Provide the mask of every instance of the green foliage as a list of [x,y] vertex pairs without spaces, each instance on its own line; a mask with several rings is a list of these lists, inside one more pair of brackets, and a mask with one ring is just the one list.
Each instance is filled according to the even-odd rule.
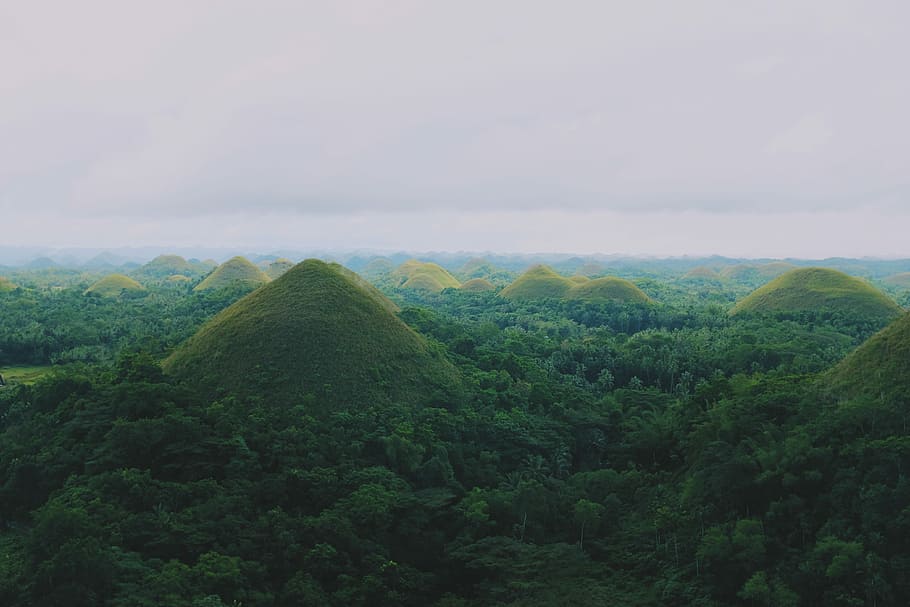
[[[675,267],[635,281],[661,304],[544,299],[506,299],[489,292],[401,290],[384,278],[377,282],[405,305],[402,310],[358,276],[338,266],[308,261],[227,309],[239,294],[151,283],[146,297],[113,299],[81,296],[89,278],[42,272],[14,276],[29,287],[0,294],[0,362],[41,362],[88,353],[87,361],[0,389],[0,605],[222,606],[361,605],[509,606],[592,605],[901,605],[910,603],[910,505],[906,315],[838,363],[873,332],[877,322],[830,310],[729,316],[726,312],[746,282],[685,283]],[[194,356],[179,384],[155,362],[213,315],[215,319],[179,350]],[[53,290],[38,286],[62,277],[74,286]],[[558,267],[570,271],[583,262],[571,259]]]

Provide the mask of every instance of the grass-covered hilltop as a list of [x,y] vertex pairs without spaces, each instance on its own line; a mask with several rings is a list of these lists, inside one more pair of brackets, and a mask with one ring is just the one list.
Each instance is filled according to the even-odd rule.
[[241,299],[212,319],[165,361],[164,371],[212,392],[265,393],[276,402],[288,403],[318,400],[321,405],[347,406],[378,401],[423,402],[450,397],[458,382],[457,373],[444,358],[432,353],[423,339],[390,312],[391,303],[383,295],[360,284],[346,270],[314,259],[302,262],[265,287]]
[[92,295],[104,297],[117,297],[124,294],[140,292],[146,289],[136,280],[122,274],[111,274],[95,282],[85,290],[85,295]]
[[230,288],[246,289],[251,290],[267,283],[271,280],[266,273],[244,257],[236,256],[220,265],[200,283],[195,287],[196,291],[216,290]]
[[217,265],[194,259],[227,258],[237,251],[186,249],[156,258],[158,250],[36,252],[32,258],[2,258],[0,274],[15,286],[0,292],[0,606],[223,607],[530,607],[611,605],[637,607],[869,607],[910,604],[910,423],[910,295],[888,278],[910,272],[910,260],[843,259],[782,261],[684,257],[667,259],[547,254],[262,251]]
[[866,282],[838,271],[825,268],[804,268],[789,271],[760,288],[739,302],[732,310],[732,314],[749,313],[805,312],[826,311],[864,318],[886,321],[900,315],[901,309],[895,302]]
[[446,270],[437,264],[430,262],[424,262],[413,259],[400,265],[394,270],[393,275],[398,281],[398,286],[403,289],[439,292],[446,288],[458,288],[461,283]]
[[607,277],[592,279],[579,275],[564,278],[546,265],[538,265],[529,269],[511,284],[500,292],[500,296],[514,300],[551,299],[578,300],[588,302],[601,302],[646,303],[652,301],[643,291],[627,280],[614,277]]
[[839,400],[860,397],[891,403],[905,408],[910,394],[910,313],[906,313],[870,338],[841,362],[825,378],[824,384]]

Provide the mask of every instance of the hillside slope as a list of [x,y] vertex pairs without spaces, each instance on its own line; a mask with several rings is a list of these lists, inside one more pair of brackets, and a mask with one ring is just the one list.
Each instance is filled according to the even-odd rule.
[[827,311],[848,315],[858,319],[867,318],[877,321],[888,321],[898,316],[902,311],[895,302],[866,282],[838,271],[824,268],[805,268],[787,272],[758,289],[737,303],[730,314]]
[[431,352],[423,339],[393,314],[394,305],[378,292],[357,281],[351,271],[316,260],[306,260],[271,283],[250,294],[218,314],[164,362],[165,371],[213,392],[229,391],[246,394],[267,390],[271,402],[300,403],[310,394],[321,403],[338,406],[390,401],[417,403],[430,402],[458,392],[460,382],[456,370],[443,358]]

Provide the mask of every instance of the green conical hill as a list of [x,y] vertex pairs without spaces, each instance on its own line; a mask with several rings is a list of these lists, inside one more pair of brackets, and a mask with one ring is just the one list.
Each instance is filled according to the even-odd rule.
[[483,278],[474,278],[476,279],[471,279],[462,284],[459,288],[460,290],[470,292],[479,292],[492,291],[496,289],[495,285]]
[[904,315],[867,340],[823,378],[823,384],[828,391],[837,398],[851,398],[859,396],[888,400],[901,399],[905,402],[910,391],[910,313]]
[[165,371],[213,393],[221,391],[249,394],[268,393],[267,401],[279,404],[299,404],[314,399],[316,404],[328,406],[367,405],[379,402],[424,403],[449,398],[460,391],[460,377],[452,365],[428,348],[424,340],[392,313],[394,305],[374,289],[368,289],[348,270],[316,260],[305,260],[279,278],[237,301],[207,323],[164,362]]
[[0,277],[0,292],[6,292],[14,290],[18,287],[7,279],[3,277]]
[[854,318],[868,318],[883,322],[893,319],[900,314],[901,309],[894,301],[864,281],[835,270],[823,268],[804,268],[787,272],[758,289],[743,299],[731,310],[731,314],[822,311],[842,313]]
[[254,289],[269,282],[270,278],[263,271],[246,259],[238,256],[227,261],[219,266],[193,290],[200,291],[236,287]]
[[509,299],[521,300],[526,299],[562,299],[574,285],[571,281],[555,272],[552,268],[544,265],[535,265],[528,270],[500,292],[500,296]]
[[296,265],[292,261],[285,258],[280,258],[268,264],[264,272],[273,280],[279,277]]
[[423,262],[412,259],[401,264],[393,273],[399,278],[399,287],[407,289],[427,290],[437,292],[447,288],[456,288],[460,286],[460,282],[441,266],[431,262]]
[[889,276],[883,279],[883,283],[902,289],[910,289],[910,271]]
[[584,284],[591,280],[588,276],[580,275],[575,275],[568,278],[568,280],[577,285]]
[[652,300],[634,284],[626,280],[614,277],[605,277],[591,280],[575,286],[567,292],[566,299],[590,302],[605,302],[612,301],[628,303],[648,303]]
[[111,274],[101,279],[90,286],[84,293],[86,295],[96,295],[104,297],[117,297],[126,292],[135,292],[144,291],[145,289],[142,285],[130,277],[120,274]]
[[167,277],[166,282],[174,284],[180,284],[187,283],[193,280],[187,276],[180,274],[176,274]]

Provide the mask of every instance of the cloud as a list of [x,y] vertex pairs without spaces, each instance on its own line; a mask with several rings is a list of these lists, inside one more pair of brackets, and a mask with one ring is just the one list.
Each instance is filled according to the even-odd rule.
[[701,2],[659,6],[582,2],[560,5],[540,2],[384,3],[382,7],[340,2],[164,2],[139,8],[116,2],[90,1],[50,10],[38,2],[0,9],[0,60],[0,209],[29,208],[102,217],[166,218],[252,212],[316,215],[462,210],[468,212],[551,210],[639,212],[792,212],[873,207],[898,211],[910,203],[906,167],[910,152],[910,83],[901,76],[910,45],[900,26],[910,15],[906,3],[808,2],[795,7]]

